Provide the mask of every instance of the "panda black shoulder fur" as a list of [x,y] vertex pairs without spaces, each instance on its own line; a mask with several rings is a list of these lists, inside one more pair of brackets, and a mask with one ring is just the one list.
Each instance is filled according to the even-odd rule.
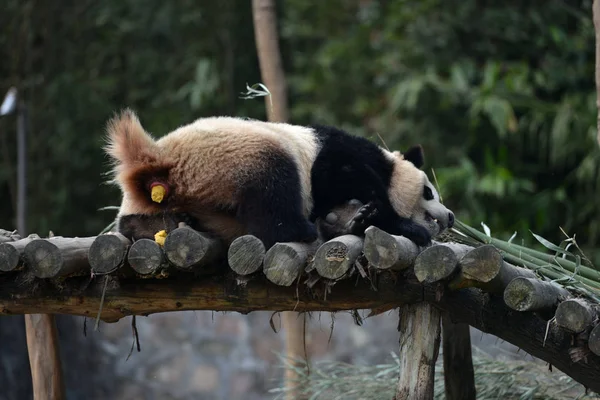
[[[392,234],[402,235],[423,246],[431,242],[431,238],[452,225],[454,218],[452,212],[442,205],[435,190],[420,167],[423,163],[423,152],[419,145],[402,154],[388,151],[365,139],[328,126],[309,127],[228,117],[203,118],[179,128],[156,141],[146,132],[133,112],[126,110],[109,121],[107,151],[114,163],[115,180],[122,190],[123,198],[118,217],[117,230],[131,239],[150,238],[160,229],[173,230],[181,216],[187,216],[192,227],[210,232],[228,242],[243,234],[251,234],[261,239],[267,249],[277,242],[313,242],[318,236],[314,221],[325,219],[330,211],[354,199],[377,211],[368,213],[368,220],[354,226],[354,234],[363,234],[365,226],[374,225]],[[154,186],[161,186],[165,194],[160,203],[152,200],[151,191]]]

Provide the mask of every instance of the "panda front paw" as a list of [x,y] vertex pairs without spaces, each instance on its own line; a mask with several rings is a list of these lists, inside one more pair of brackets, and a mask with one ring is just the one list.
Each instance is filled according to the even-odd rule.
[[432,237],[428,230],[420,226],[415,226],[415,227],[410,234],[405,236],[416,244],[421,247],[425,247],[431,245]]
[[360,235],[364,234],[365,229],[369,226],[370,222],[378,213],[378,210],[373,202],[369,202],[360,208],[352,219],[348,224],[348,233],[355,235]]

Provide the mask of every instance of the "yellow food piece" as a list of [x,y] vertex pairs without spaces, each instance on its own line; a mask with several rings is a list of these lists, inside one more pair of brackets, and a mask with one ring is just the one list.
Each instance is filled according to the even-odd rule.
[[166,193],[165,187],[161,185],[157,185],[152,187],[151,192],[151,197],[152,201],[159,203],[161,203]]
[[155,237],[155,242],[162,246],[164,245],[167,234],[166,230],[162,230],[158,232],[157,232],[154,237]]

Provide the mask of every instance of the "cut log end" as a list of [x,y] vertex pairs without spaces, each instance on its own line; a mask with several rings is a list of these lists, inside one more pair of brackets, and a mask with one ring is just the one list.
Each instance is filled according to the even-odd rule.
[[576,333],[583,332],[586,328],[590,326],[595,319],[595,313],[591,306],[581,299],[570,299],[560,303],[555,314],[557,325],[571,332]]
[[0,271],[9,272],[15,270],[19,264],[20,260],[20,254],[18,250],[10,243],[0,243]]
[[25,248],[24,252],[25,258],[34,275],[39,278],[52,278],[58,275],[63,264],[63,258],[60,249],[54,244],[47,240],[42,239],[38,239],[30,242]]
[[216,260],[221,252],[221,243],[205,234],[197,232],[188,227],[179,227],[168,234],[164,244],[164,251],[169,261],[176,267],[183,270],[189,270],[206,265]]
[[405,237],[392,235],[374,226],[365,229],[364,250],[364,254],[366,258],[373,267],[384,270],[388,269],[397,270],[401,270],[410,267],[419,253],[419,249],[417,245]]
[[321,276],[330,279],[338,279],[347,274],[356,261],[362,251],[363,245],[363,239],[357,236],[351,235],[344,235],[331,240],[321,245],[315,255],[314,264],[317,271]]
[[232,242],[228,250],[228,262],[231,269],[239,275],[248,275],[257,271],[262,267],[266,252],[264,245],[260,239],[252,235],[246,235],[239,237]]
[[595,354],[599,356],[600,356],[600,324],[597,324],[592,330],[589,337],[589,349]]
[[128,239],[119,233],[110,233],[96,237],[88,253],[88,258],[92,272],[99,275],[111,273],[115,271],[124,264],[127,251],[131,243]]
[[269,281],[281,286],[290,286],[301,274],[306,264],[308,258],[314,250],[314,244],[296,243],[277,243],[266,252],[264,261],[263,272]]
[[458,258],[455,252],[449,247],[442,245],[435,245],[426,249],[417,256],[414,267],[416,277],[420,282],[427,283],[431,283],[447,279],[453,274],[457,267],[458,262]]
[[508,284],[504,292],[504,300],[507,306],[517,311],[537,311],[552,308],[558,305],[559,301],[569,296],[567,291],[554,284],[536,279],[521,277],[517,277]]
[[492,245],[484,245],[475,248],[464,255],[460,262],[462,271],[465,276],[470,279],[473,279],[479,282],[488,282],[495,278],[498,274],[503,262],[502,256],[498,249]]
[[156,273],[159,268],[165,265],[165,259],[163,251],[160,247],[159,244],[152,240],[148,239],[140,239],[133,243],[129,251],[127,259],[129,264],[133,270],[142,275],[150,275]]

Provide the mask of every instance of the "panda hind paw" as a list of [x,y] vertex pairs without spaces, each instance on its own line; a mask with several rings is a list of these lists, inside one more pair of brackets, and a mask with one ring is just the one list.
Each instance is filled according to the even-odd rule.
[[378,213],[377,209],[373,202],[369,202],[361,207],[356,213],[352,220],[348,224],[348,230],[349,234],[358,235],[364,234],[365,229],[369,226],[370,222]]

